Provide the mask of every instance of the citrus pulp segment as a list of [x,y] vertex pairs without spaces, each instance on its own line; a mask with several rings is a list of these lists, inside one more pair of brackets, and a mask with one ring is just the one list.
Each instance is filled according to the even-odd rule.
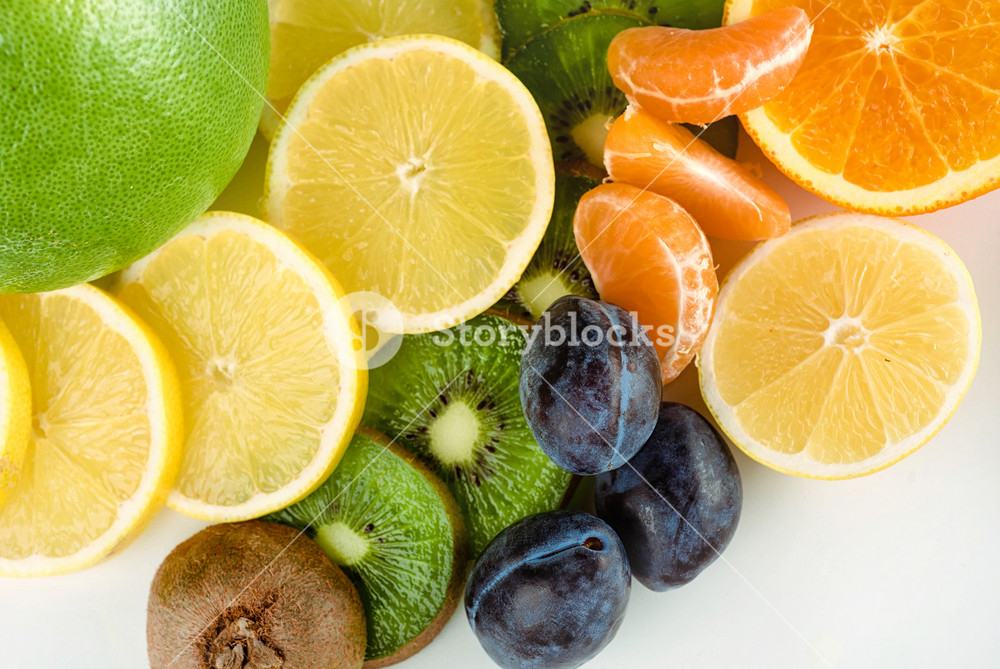
[[663,123],[642,109],[630,107],[610,127],[604,149],[604,162],[611,179],[646,189],[674,200],[692,216],[706,234],[724,239],[755,240],[779,236],[788,230],[792,218],[787,205],[778,194],[743,165],[723,155],[681,125]]
[[0,576],[32,576],[58,574],[89,566],[115,550],[137,533],[161,506],[174,479],[181,454],[183,420],[177,378],[167,352],[152,332],[114,299],[93,286],[83,285],[48,293],[0,297],[0,314],[24,355],[31,382],[33,416],[30,439],[20,478],[0,512]]
[[270,0],[271,59],[267,93],[269,106],[265,106],[261,129],[270,137],[301,85],[323,64],[349,48],[385,37],[420,33],[440,34],[467,43],[493,58],[499,58],[499,31],[491,2],[487,0],[400,0],[390,3],[379,0]]
[[358,353],[351,347],[357,334],[341,287],[314,258],[278,230],[247,216],[214,211],[202,217],[154,253],[123,271],[118,291],[121,299],[142,315],[163,340],[177,364],[184,401],[185,425],[184,458],[168,504],[183,513],[211,521],[232,521],[256,517],[287,506],[311,492],[334,469],[363,411],[367,377]]
[[773,97],[787,86],[805,59],[813,29],[805,12],[798,8],[791,7],[755,16],[747,21],[702,31],[696,31],[659,26],[640,27],[623,31],[612,42],[608,51],[608,67],[616,86],[624,92],[632,104],[642,107],[664,122],[683,123],[708,123],[755,108]]
[[923,213],[960,203],[1000,185],[1000,69],[994,67],[995,58],[987,57],[1000,37],[1000,3],[948,2],[941,0],[822,0],[729,0],[725,21],[732,23],[779,8],[795,5],[807,11],[816,29],[804,64],[788,87],[766,105],[741,116],[748,133],[778,167],[801,186],[838,205],[858,211],[893,216]]
[[269,221],[298,239],[332,270],[348,291],[373,291],[392,301],[402,314],[406,333],[433,331],[459,323],[489,308],[515,283],[541,241],[553,206],[554,170],[544,123],[532,96],[507,69],[465,44],[439,36],[403,36],[355,47],[327,64],[303,86],[271,145],[264,207]]
[[843,213],[816,217],[794,225],[786,236],[760,244],[726,278],[719,296],[716,316],[699,357],[701,389],[707,405],[726,434],[750,456],[777,470],[806,477],[832,479],[860,476],[882,469],[913,452],[933,436],[952,416],[975,374],[981,339],[980,317],[971,279],[956,254],[934,236],[902,221],[858,214]]

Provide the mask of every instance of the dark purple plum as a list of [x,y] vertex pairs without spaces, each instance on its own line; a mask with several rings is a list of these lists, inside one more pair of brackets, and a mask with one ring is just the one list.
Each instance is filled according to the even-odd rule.
[[497,664],[508,669],[576,667],[592,658],[610,642],[622,622],[629,598],[631,577],[629,565],[622,542],[608,524],[593,515],[578,511],[553,511],[527,517],[510,526],[495,537],[473,566],[465,591],[465,608],[471,627],[484,649]]
[[523,410],[532,433],[542,449],[559,467],[574,474],[593,475],[620,467],[640,449],[653,430],[662,393],[661,372],[656,352],[646,333],[631,314],[620,307],[576,296],[566,296],[556,301],[535,325],[521,361],[519,389]]
[[696,411],[681,404],[665,402],[660,407],[658,422],[651,437],[625,467],[597,476],[595,483],[595,503],[597,514],[611,525],[623,541],[635,576],[645,586],[656,591],[668,590],[688,583],[717,558],[730,542],[736,530],[742,506],[742,485],[738,468],[727,446],[716,430]]

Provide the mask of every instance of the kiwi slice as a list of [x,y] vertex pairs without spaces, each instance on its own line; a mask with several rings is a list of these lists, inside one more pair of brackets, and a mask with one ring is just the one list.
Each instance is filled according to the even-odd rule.
[[147,644],[150,669],[259,669],[283,667],[302,669],[360,669],[366,649],[365,615],[355,586],[315,543],[292,528],[262,520],[210,526],[177,546],[159,566],[150,589],[147,618]]
[[534,323],[554,301],[565,295],[574,295],[597,300],[599,296],[577,247],[573,230],[573,220],[578,201],[589,190],[597,186],[600,182],[584,176],[557,174],[555,185],[555,202],[552,216],[542,242],[518,282],[494,308],[511,316],[520,316]]
[[427,463],[451,490],[461,510],[468,532],[472,556],[476,557],[495,535],[512,523],[528,515],[559,508],[574,479],[549,460],[532,437],[521,408],[518,390],[520,357],[526,341],[524,332],[511,322],[493,315],[481,315],[462,325],[435,333],[403,336],[400,350],[388,363],[370,371],[368,400],[362,422],[387,434]]
[[434,638],[455,609],[461,595],[467,563],[467,545],[465,531],[457,505],[444,484],[413,455],[372,431],[362,430],[354,436],[333,474],[305,499],[267,518],[306,532],[346,574],[360,594],[367,617],[367,648],[364,667],[383,667],[400,661],[416,653]]
[[721,25],[725,0],[497,0],[495,8],[503,37],[503,52],[505,59],[532,37],[561,21],[590,13],[617,12],[633,16],[651,24],[693,29],[713,28]]
[[607,50],[614,36],[626,29],[648,24],[637,17],[616,13],[593,13],[566,20],[533,37],[514,53],[505,64],[525,85],[533,95],[543,114],[553,147],[553,155],[556,161],[588,160],[595,165],[603,166],[603,149],[607,131],[605,124],[623,111],[627,103],[624,94],[615,87],[607,67]]

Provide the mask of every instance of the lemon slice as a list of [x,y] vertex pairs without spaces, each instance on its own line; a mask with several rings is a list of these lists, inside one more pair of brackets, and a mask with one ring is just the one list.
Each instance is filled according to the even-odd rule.
[[432,33],[454,38],[477,48],[494,59],[499,59],[499,29],[491,0],[352,0],[269,0],[271,48],[270,70],[267,93],[269,105],[265,106],[261,126],[266,135],[272,136],[280,118],[302,84],[323,64],[349,48],[384,37],[420,33]]
[[8,500],[0,509],[0,576],[35,576],[62,573],[86,567],[106,556],[136,535],[163,503],[178,468],[182,442],[182,412],[176,373],[165,349],[148,328],[106,293],[85,284],[68,289],[42,294],[0,296],[0,317],[8,326],[24,357],[30,377],[33,413],[29,443],[20,477]]
[[390,300],[401,313],[405,333],[426,332],[452,326],[486,310],[506,293],[518,279],[541,241],[553,206],[554,178],[551,151],[541,113],[527,90],[510,72],[483,54],[456,40],[427,35],[395,37],[351,49],[324,66],[301,88],[272,144],[264,202],[268,220],[296,237],[325,263],[349,291],[372,291]]
[[758,245],[728,276],[719,295],[716,316],[699,358],[702,395],[723,431],[749,456],[777,470],[809,478],[836,479],[866,475],[895,463],[927,442],[953,415],[973,379],[981,345],[981,321],[971,278],[956,254],[932,234],[899,220],[843,213],[803,220],[784,236]]
[[349,307],[338,284],[318,262],[285,235],[260,221],[236,213],[207,213],[157,251],[123,271],[118,289],[121,299],[139,313],[160,336],[177,364],[184,401],[185,427],[184,457],[168,506],[194,517],[217,522],[250,519],[284,507],[307,495],[333,471],[363,412],[367,378],[359,353],[354,350],[355,335]]
[[27,447],[31,417],[31,395],[29,378],[26,366],[16,342],[1,320],[0,323],[0,505],[1,507],[17,481]]

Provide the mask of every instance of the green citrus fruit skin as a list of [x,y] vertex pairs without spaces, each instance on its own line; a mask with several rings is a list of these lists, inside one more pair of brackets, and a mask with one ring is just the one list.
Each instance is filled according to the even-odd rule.
[[256,129],[266,88],[270,43],[266,0],[74,0],[67,2],[4,0],[0,3],[0,293],[48,291],[106,275],[153,251],[203,212],[225,187],[242,162]]

